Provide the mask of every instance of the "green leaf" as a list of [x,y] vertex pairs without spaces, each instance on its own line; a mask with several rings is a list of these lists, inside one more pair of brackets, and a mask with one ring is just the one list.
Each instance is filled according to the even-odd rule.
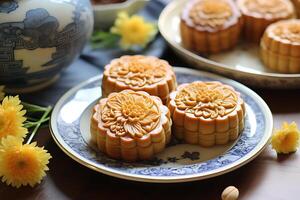
[[22,104],[24,108],[25,109],[26,109],[28,113],[39,112],[43,112],[47,110],[47,107],[43,107],[36,105],[22,102]]
[[108,32],[99,31],[95,31],[91,39],[91,44],[93,49],[102,48],[111,48],[116,47],[120,38],[120,36],[119,35]]

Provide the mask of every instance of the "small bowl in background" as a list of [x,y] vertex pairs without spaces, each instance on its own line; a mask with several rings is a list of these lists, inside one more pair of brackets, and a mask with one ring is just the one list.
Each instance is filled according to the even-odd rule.
[[146,3],[150,1],[151,0],[128,0],[126,1],[121,3],[103,4],[95,4],[93,5],[94,15],[94,27],[97,29],[107,29],[112,26],[119,12],[124,11],[131,15],[138,12],[141,9],[146,5]]

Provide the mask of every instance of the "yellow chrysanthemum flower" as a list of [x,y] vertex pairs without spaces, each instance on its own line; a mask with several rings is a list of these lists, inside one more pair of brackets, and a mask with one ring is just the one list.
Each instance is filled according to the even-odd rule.
[[28,185],[33,186],[41,182],[42,178],[46,175],[45,171],[49,170],[47,165],[51,156],[44,148],[37,147],[35,142],[31,144],[22,145],[23,139],[12,136],[7,136],[1,140],[0,149],[0,176],[2,176],[2,182],[6,182],[6,184],[11,185],[18,188],[23,185],[24,186]]
[[12,135],[18,137],[25,137],[28,131],[23,126],[26,119],[24,116],[26,112],[25,110],[22,110],[23,106],[22,106],[18,96],[13,97],[9,96],[10,97],[5,97],[1,104],[0,105],[0,139],[8,135]]
[[0,101],[4,99],[5,95],[4,90],[4,86],[0,85]]
[[144,18],[136,15],[131,16],[131,17],[125,12],[120,12],[116,20],[114,25],[111,29],[111,33],[117,34],[121,36],[121,40],[120,43],[122,48],[126,49],[130,48],[134,46],[140,46],[144,47],[155,35],[157,31],[156,27],[153,23],[149,23],[144,20]]
[[293,122],[290,124],[289,124],[286,122],[284,122],[281,129],[280,130],[276,130],[273,135],[271,141],[272,148],[278,153],[283,153],[285,154],[295,152],[299,146],[300,132],[295,122]]

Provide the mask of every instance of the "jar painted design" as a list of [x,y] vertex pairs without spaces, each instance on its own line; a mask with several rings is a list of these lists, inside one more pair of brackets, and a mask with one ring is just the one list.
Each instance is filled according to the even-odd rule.
[[0,2],[0,84],[6,85],[9,90],[13,92],[27,92],[40,89],[54,82],[59,76],[61,70],[70,65],[79,54],[83,48],[93,29],[93,14],[90,2],[89,0],[15,0],[5,0]]

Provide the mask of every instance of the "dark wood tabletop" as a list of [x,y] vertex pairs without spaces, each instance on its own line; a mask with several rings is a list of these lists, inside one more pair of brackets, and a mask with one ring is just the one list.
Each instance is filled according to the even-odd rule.
[[[206,180],[187,183],[171,184],[149,184],[123,180],[107,176],[93,171],[81,165],[70,158],[56,145],[47,129],[42,129],[36,138],[39,145],[45,145],[53,157],[49,165],[50,169],[46,177],[41,184],[33,188],[29,187],[24,187],[17,189],[10,187],[0,183],[0,200],[13,200],[17,199],[24,200],[30,199],[55,200],[73,199],[77,200],[86,199],[111,199],[133,200],[150,199],[174,199],[195,200],[199,199],[208,200],[218,200],[224,188],[231,185],[236,186],[240,192],[240,199],[251,200],[294,200],[299,199],[300,171],[300,151],[291,155],[277,156],[275,152],[269,146],[254,160],[248,164],[234,171],[224,175]],[[255,90],[267,103],[273,113],[275,128],[280,127],[283,121],[296,121],[300,126],[300,90],[294,90],[283,91],[277,90]]]
[[[91,170],[81,165],[67,156],[54,142],[48,129],[46,128],[40,130],[35,139],[39,146],[44,146],[52,155],[49,166],[50,170],[47,175],[41,183],[33,188],[29,187],[22,187],[18,189],[5,185],[0,180],[0,200],[63,200],[67,199],[76,200],[141,200],[145,199],[150,200],[220,200],[223,189],[228,186],[232,185],[238,188],[240,193],[240,200],[296,200],[300,199],[299,195],[300,187],[300,151],[293,154],[287,155],[277,156],[276,152],[269,146],[255,159],[246,165],[234,171],[221,176],[205,180],[186,183],[166,184],[153,184],[128,181],[107,176]],[[80,82],[92,76],[97,75],[101,72],[100,66],[104,66],[111,58],[117,55],[115,51],[96,52],[80,56],[93,64],[88,64],[80,59],[67,69],[68,76],[56,86],[37,94],[35,99],[25,95],[24,99],[34,103],[53,104],[65,91],[73,86],[73,77],[76,77],[76,82]],[[283,121],[291,122],[296,121],[300,128],[300,90],[272,90],[254,89],[268,104],[273,114],[275,128],[279,128]],[[186,63],[180,62],[176,56],[168,52],[161,55],[175,66],[186,66]],[[152,49],[147,53],[158,55],[163,51],[166,45],[161,40],[157,40],[157,42],[152,45],[156,52]],[[159,9],[150,7],[149,11],[155,15],[159,15]],[[160,0],[163,2],[167,2],[171,0]],[[52,90],[49,96],[49,90]]]

